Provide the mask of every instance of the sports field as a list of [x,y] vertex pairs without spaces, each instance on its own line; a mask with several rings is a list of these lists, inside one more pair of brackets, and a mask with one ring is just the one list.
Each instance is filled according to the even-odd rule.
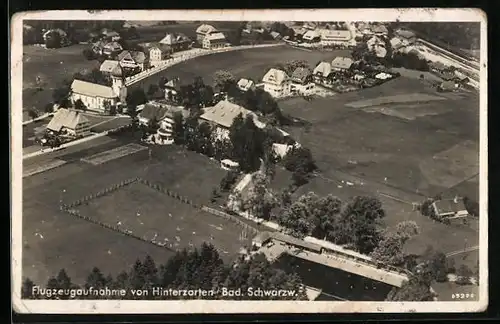
[[[59,202],[69,203],[128,178],[141,177],[161,184],[167,188],[189,198],[199,204],[208,203],[212,187],[217,186],[225,171],[205,157],[176,147],[155,147],[149,159],[148,149],[121,157],[96,165],[81,161],[85,157],[108,151],[128,144],[126,140],[103,138],[79,151],[72,147],[66,151],[54,152],[24,163],[26,170],[49,164],[54,160],[67,161],[64,165],[23,179],[23,274],[44,285],[49,277],[64,267],[75,281],[81,282],[94,265],[106,273],[117,273],[132,264],[137,259],[150,254],[159,262],[164,262],[172,254],[169,250],[114,232],[59,211]],[[202,212],[143,186],[120,189],[109,196],[101,197],[82,207],[82,214],[108,219],[114,226],[118,222],[117,217],[123,217],[122,223],[136,221],[137,206],[143,207],[142,218],[150,211],[150,219],[143,219],[144,227],[137,222],[132,230],[145,236],[152,233],[144,230],[158,228],[158,233],[175,240],[176,227],[186,230],[181,236],[183,246],[189,247],[189,242],[197,244],[206,239],[225,252],[220,253],[225,258],[231,258],[245,242],[239,240],[241,230],[228,221]],[[169,213],[176,217],[175,224],[169,224]]]

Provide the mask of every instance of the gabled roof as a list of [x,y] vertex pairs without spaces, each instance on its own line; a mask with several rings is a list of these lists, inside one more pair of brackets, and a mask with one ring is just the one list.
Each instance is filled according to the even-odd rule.
[[219,40],[225,40],[226,38],[224,34],[220,32],[217,32],[209,34],[204,38],[210,41]]
[[85,81],[75,79],[71,85],[71,92],[92,97],[98,97],[111,99],[117,97],[117,95],[111,87],[106,86]]
[[62,37],[66,37],[67,35],[67,33],[63,30],[59,28],[55,28],[57,29],[50,29],[45,32],[42,37],[45,38],[50,34],[53,33],[57,33]]
[[237,85],[240,89],[247,90],[251,88],[254,84],[255,83],[251,80],[249,80],[247,79],[243,78],[238,81]]
[[211,25],[206,24],[202,24],[196,29],[196,33],[199,34],[204,34],[206,35],[210,33],[217,32],[217,29]]
[[306,33],[307,31],[306,29],[302,27],[295,26],[291,28],[293,29],[291,30],[293,30],[295,35],[302,35]]
[[388,30],[386,26],[384,25],[380,25],[380,24],[372,27],[371,29],[373,33],[386,34],[388,33]]
[[264,82],[280,85],[284,82],[289,78],[285,71],[273,68],[271,68],[264,76],[262,80]]
[[313,71],[313,74],[316,75],[320,74],[321,75],[324,77],[326,77],[331,74],[332,69],[331,68],[331,64],[327,62],[320,62]]
[[145,62],[146,58],[146,56],[144,52],[138,51],[131,51],[130,53],[132,57],[132,58],[136,63],[141,64]]
[[407,30],[401,29],[400,29],[396,31],[395,34],[403,38],[408,39],[416,36],[415,33],[412,32]]
[[306,80],[312,73],[310,69],[302,67],[297,67],[299,68],[296,68],[291,77],[293,81],[301,83],[304,83]]
[[279,32],[273,31],[271,33],[270,31],[271,38],[272,36],[275,40],[276,39],[282,36],[281,35]]
[[123,51],[117,55],[118,60],[120,61],[126,58],[129,59],[133,59],[130,52],[126,50]]
[[302,37],[302,38],[307,40],[311,40],[313,39],[321,36],[319,32],[316,30],[308,30]]
[[159,43],[169,45],[174,45],[180,43],[190,42],[190,39],[186,36],[183,34],[178,33],[180,34],[167,33],[165,37],[161,40],[160,39]]
[[164,104],[156,102],[147,102],[142,110],[139,115],[140,118],[144,118],[150,120],[161,121],[166,118],[173,118],[174,114],[178,112],[182,113],[183,117],[187,117],[188,111],[183,109],[183,107]]
[[318,252],[322,250],[322,248],[320,245],[308,242],[301,239],[296,238],[292,236],[288,235],[278,232],[272,232],[271,235],[274,240],[280,241],[284,243],[289,244],[296,247],[310,249],[308,250],[318,251]]
[[337,57],[331,62],[332,68],[349,69],[353,63],[353,61],[351,58],[345,57]]
[[84,116],[77,111],[65,109],[66,108],[60,108],[55,114],[47,126],[47,130],[48,129],[52,131],[59,132],[63,128],[75,129],[78,124],[89,122],[89,120]]
[[431,62],[428,64],[430,68],[442,71],[443,70],[444,70],[448,67],[445,64],[439,61],[435,62]]
[[117,42],[115,41],[112,42],[109,42],[104,45],[105,48],[109,48],[115,50],[119,50],[124,48]]
[[438,214],[455,213],[459,212],[460,211],[466,211],[466,208],[464,204],[462,199],[442,199],[444,200],[435,201],[434,204],[438,212]]
[[324,29],[320,30],[321,39],[325,41],[336,41],[334,40],[341,41],[346,41],[351,39],[352,35],[350,31],[348,30],[337,30],[327,29]]
[[101,72],[110,73],[118,66],[119,66],[119,61],[111,60],[106,60],[101,64],[100,69]]
[[217,124],[223,127],[228,128],[230,127],[234,119],[241,113],[245,119],[249,115],[253,117],[254,122],[256,126],[263,129],[266,125],[258,120],[258,116],[254,113],[240,106],[225,100],[218,102],[215,106],[205,108],[203,113],[200,118]]

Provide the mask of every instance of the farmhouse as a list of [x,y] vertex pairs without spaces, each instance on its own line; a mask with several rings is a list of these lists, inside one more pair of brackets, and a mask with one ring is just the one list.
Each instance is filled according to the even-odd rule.
[[270,34],[270,35],[273,39],[278,40],[282,38],[280,33],[275,31],[271,31]]
[[302,41],[305,43],[319,43],[321,39],[321,34],[316,30],[308,30],[302,37]]
[[320,32],[321,43],[324,45],[330,45],[334,44],[341,45],[351,45],[354,41],[354,40],[350,31],[348,30],[338,30],[322,29]]
[[73,105],[79,100],[89,109],[96,111],[106,112],[106,106],[115,106],[120,102],[124,102],[126,97],[126,87],[123,86],[123,82],[120,76],[112,74],[112,80],[113,84],[111,87],[75,79],[71,85],[71,101]]
[[121,39],[121,38],[118,32],[111,30],[105,28],[101,30],[101,35],[102,35],[104,39],[111,41],[117,41]]
[[464,217],[469,215],[469,214],[461,198],[456,197],[452,199],[446,199],[440,200],[433,202],[432,206],[434,210],[436,216],[441,219],[445,218],[454,217]]
[[206,49],[215,49],[227,47],[229,46],[229,44],[226,38],[223,33],[217,32],[218,33],[213,33],[206,35],[203,39],[202,43],[202,47]]
[[155,142],[158,144],[173,144],[173,136],[174,118],[175,114],[181,114],[184,119],[189,116],[189,111],[185,110],[182,106],[173,106],[165,102],[157,101],[151,101],[146,103],[138,116],[139,124],[144,125],[150,125],[150,123],[157,123],[158,127],[157,132],[155,135]]
[[112,42],[106,43],[102,48],[102,54],[108,56],[108,57],[121,52],[123,49],[123,48],[118,42],[114,41]]
[[99,70],[104,74],[111,77],[111,76],[120,77],[122,76],[123,72],[120,65],[118,61],[114,60],[105,60],[100,66]]
[[188,50],[192,45],[192,41],[185,35],[180,33],[176,34],[172,33],[167,33],[165,37],[161,40],[160,39],[159,43],[170,47],[171,51],[174,52],[185,50]]
[[399,29],[395,31],[394,34],[400,38],[405,45],[409,45],[414,44],[417,40],[415,33],[412,32],[407,30],[401,29]]
[[321,83],[326,82],[332,71],[330,62],[320,62],[315,68],[313,71],[313,78],[314,82],[319,83]]
[[275,68],[271,68],[264,76],[262,80],[264,85],[263,89],[274,97],[284,97],[290,95],[290,88],[291,82],[289,76],[283,71]]
[[331,66],[332,70],[335,71],[346,71],[350,69],[353,63],[354,63],[352,59],[347,57],[337,57],[332,61]]
[[292,74],[291,79],[290,92],[305,95],[311,95],[314,90],[315,85],[313,81],[312,73],[310,69],[302,67],[298,67]]
[[371,29],[372,34],[379,36],[385,36],[388,34],[388,30],[386,26],[382,24],[379,24],[372,26]]
[[238,81],[237,86],[241,91],[245,92],[249,90],[253,90],[255,89],[255,85],[253,81],[248,79],[243,78]]
[[139,51],[122,51],[117,57],[119,63],[122,68],[133,69],[137,69],[144,70],[145,63],[146,61],[146,57],[144,53]]
[[59,134],[63,134],[73,136],[84,136],[89,134],[90,130],[90,124],[88,119],[83,115],[80,112],[63,108],[60,108],[55,114],[47,126],[47,130],[54,133]]
[[234,119],[241,113],[244,119],[248,116],[252,116],[255,124],[258,128],[264,128],[266,125],[259,120],[256,114],[240,106],[230,102],[226,100],[221,100],[223,101],[218,102],[215,106],[204,108],[204,113],[200,117],[200,122],[208,122],[211,126],[215,128],[215,136],[218,138],[227,138],[229,135],[229,129],[232,124]]
[[217,33],[218,31],[216,28],[211,25],[205,24],[201,24],[196,30],[196,34],[197,40],[201,45],[203,42],[204,38],[208,35],[213,33]]

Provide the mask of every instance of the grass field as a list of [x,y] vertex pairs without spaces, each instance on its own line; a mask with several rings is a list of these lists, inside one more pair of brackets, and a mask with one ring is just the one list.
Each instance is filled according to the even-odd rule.
[[[68,162],[63,166],[41,173],[23,179],[23,274],[42,284],[46,283],[48,277],[63,268],[78,282],[82,281],[93,266],[97,266],[105,273],[117,273],[132,264],[136,258],[151,254],[159,262],[165,261],[172,254],[165,249],[148,244],[89,223],[63,213],[59,212],[59,201],[70,202],[131,177],[142,177],[162,184],[167,188],[200,203],[207,203],[212,187],[217,186],[224,173],[217,165],[204,157],[177,147],[154,147],[150,164],[147,150],[94,166],[79,160],[84,157],[124,145],[129,140],[108,140],[102,139],[80,151],[73,148],[46,156],[26,161],[24,168],[33,168],[37,165],[47,163],[56,158]],[[241,230],[237,230],[232,223],[181,205],[165,196],[140,188],[137,197],[129,191],[117,192],[115,198],[123,200],[118,204],[110,200],[113,196],[101,198],[93,202],[100,205],[89,205],[88,211],[95,215],[104,215],[103,208],[110,212],[109,217],[116,217],[127,210],[131,211],[133,199],[143,199],[142,208],[150,208],[158,218],[152,218],[147,224],[152,228],[175,230],[177,225],[172,227],[160,217],[168,218],[168,213],[184,217],[192,223],[177,226],[202,233],[203,223],[208,226],[202,237],[206,238],[213,230],[215,239],[211,241],[217,248],[221,240],[222,249],[230,253],[244,244],[238,240]],[[220,231],[215,227],[221,227],[230,231]],[[230,257],[229,253],[221,256]]]
[[[23,111],[35,107],[42,111],[47,103],[51,102],[53,89],[59,86],[63,80],[71,78],[74,73],[93,69],[99,67],[99,62],[95,60],[91,61],[86,60],[82,54],[83,49],[88,45],[74,45],[58,49],[47,49],[40,47],[28,45],[23,47]],[[37,76],[40,77],[40,85],[36,83]],[[28,119],[27,114],[24,114],[24,120]]]

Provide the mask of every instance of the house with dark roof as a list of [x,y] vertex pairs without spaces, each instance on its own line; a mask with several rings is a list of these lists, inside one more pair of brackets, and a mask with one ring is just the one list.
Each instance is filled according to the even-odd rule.
[[155,143],[164,145],[173,143],[173,129],[175,121],[174,120],[176,114],[180,114],[184,120],[189,116],[189,111],[180,106],[174,106],[167,102],[159,100],[161,101],[151,101],[145,104],[138,116],[139,123],[142,125],[150,125],[152,122],[157,123],[158,127],[157,132],[155,135]]
[[335,71],[345,71],[349,70],[353,63],[354,63],[352,59],[347,57],[337,57],[332,61],[331,66],[332,70]]
[[308,68],[298,67],[293,72],[291,76],[291,82],[290,89],[291,93],[305,95],[310,95],[314,92],[315,84],[313,81],[312,71]]
[[197,40],[201,45],[203,42],[204,38],[208,35],[213,33],[217,33],[218,31],[216,28],[211,25],[207,24],[201,24],[196,30],[196,34]]
[[105,44],[102,48],[102,54],[107,56],[109,57],[121,52],[123,49],[123,48],[118,42],[114,41],[113,42],[109,42]]
[[122,68],[133,69],[137,69],[144,70],[146,60],[146,56],[144,52],[136,51],[122,51],[122,52],[118,54],[117,59],[119,63]]
[[168,46],[171,50],[173,52],[181,51],[183,50],[187,50],[192,47],[193,42],[190,38],[185,35],[181,33],[167,33],[165,37],[159,41],[159,43]]
[[79,136],[87,136],[90,132],[90,124],[88,119],[83,115],[80,112],[63,108],[59,108],[56,112],[47,126],[47,130],[56,134],[66,135],[78,137]]
[[432,204],[436,217],[440,219],[456,217],[465,217],[469,215],[462,198],[456,197],[452,199],[445,199],[434,201]]
[[394,32],[394,33],[396,36],[400,38],[405,45],[409,45],[414,44],[417,40],[416,34],[408,30],[403,29],[399,29]]
[[101,35],[105,40],[112,41],[119,41],[121,38],[120,34],[117,32],[116,31],[105,28],[101,30]]

